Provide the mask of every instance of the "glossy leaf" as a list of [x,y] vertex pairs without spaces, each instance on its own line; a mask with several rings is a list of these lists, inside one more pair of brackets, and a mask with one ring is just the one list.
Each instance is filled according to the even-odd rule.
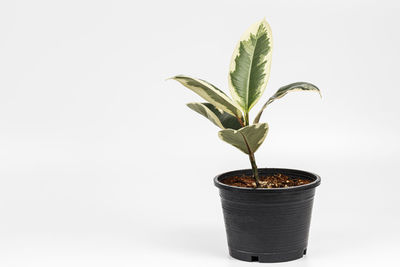
[[227,129],[219,131],[218,136],[224,141],[236,147],[245,153],[248,154],[254,153],[264,141],[267,135],[268,131],[268,123],[258,123],[260,124],[255,124],[244,127],[238,130]]
[[219,110],[213,105],[209,103],[188,103],[187,106],[198,113],[202,115],[208,119],[216,125],[222,129],[237,129],[241,128],[241,126],[237,118],[228,113],[221,110]]
[[229,75],[229,83],[231,94],[235,102],[241,107],[243,112],[247,113],[257,102],[263,93],[268,81],[271,63],[272,47],[272,33],[270,27],[265,19],[250,27],[241,38],[232,56]]
[[319,93],[322,98],[319,88],[314,85],[310,83],[304,82],[297,82],[282,87],[271,97],[268,100],[263,106],[262,108],[257,115],[254,120],[254,123],[258,123],[262,114],[266,107],[277,99],[281,98],[287,94],[288,92],[297,91],[315,91]]
[[238,118],[242,119],[242,114],[240,110],[226,94],[217,88],[213,85],[203,80],[193,78],[186,76],[181,75],[170,78],[179,82],[186,87],[196,93],[208,102],[212,104],[219,109],[224,111]]

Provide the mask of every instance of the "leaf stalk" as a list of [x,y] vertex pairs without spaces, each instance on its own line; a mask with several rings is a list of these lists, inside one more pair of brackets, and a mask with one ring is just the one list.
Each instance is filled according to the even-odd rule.
[[250,153],[249,156],[250,161],[251,163],[253,175],[254,181],[255,179],[256,186],[257,188],[261,187],[259,177],[258,170],[255,159],[254,153]]

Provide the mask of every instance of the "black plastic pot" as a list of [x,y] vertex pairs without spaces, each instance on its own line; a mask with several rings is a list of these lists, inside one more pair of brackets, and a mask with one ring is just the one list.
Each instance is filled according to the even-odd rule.
[[228,172],[214,177],[214,184],[219,188],[223,211],[230,255],[234,258],[246,261],[273,262],[280,262],[298,259],[306,254],[313,202],[316,186],[320,185],[320,176],[308,172],[290,169],[266,168],[259,170],[260,175],[267,175],[279,173],[292,177],[312,179],[314,181],[308,184],[294,187],[266,189],[241,188],[227,185],[220,182],[225,178],[238,175],[251,175],[253,171],[249,169]]

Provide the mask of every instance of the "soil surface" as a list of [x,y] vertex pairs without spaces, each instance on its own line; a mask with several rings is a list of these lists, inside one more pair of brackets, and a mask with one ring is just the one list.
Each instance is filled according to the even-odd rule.
[[[298,186],[310,183],[312,182],[312,180],[301,178],[292,178],[282,174],[275,174],[273,175],[264,176],[260,175],[260,182],[261,188],[284,188]],[[234,176],[223,179],[221,182],[225,184],[233,186],[242,187],[255,188],[256,184],[253,176],[248,176],[244,175],[242,176]]]

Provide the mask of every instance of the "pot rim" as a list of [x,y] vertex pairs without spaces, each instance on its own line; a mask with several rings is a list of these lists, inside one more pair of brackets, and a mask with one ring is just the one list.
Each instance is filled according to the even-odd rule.
[[242,173],[252,173],[252,169],[243,169],[226,172],[218,175],[214,177],[214,185],[220,189],[223,189],[231,191],[242,192],[265,192],[263,193],[272,192],[282,192],[280,193],[286,192],[301,191],[310,189],[319,186],[321,182],[320,176],[311,172],[296,169],[280,168],[259,168],[258,171],[280,172],[287,175],[297,175],[312,179],[314,180],[311,183],[303,185],[296,186],[283,188],[256,188],[240,187],[228,185],[220,182],[221,179],[226,178],[232,175],[236,175]]

